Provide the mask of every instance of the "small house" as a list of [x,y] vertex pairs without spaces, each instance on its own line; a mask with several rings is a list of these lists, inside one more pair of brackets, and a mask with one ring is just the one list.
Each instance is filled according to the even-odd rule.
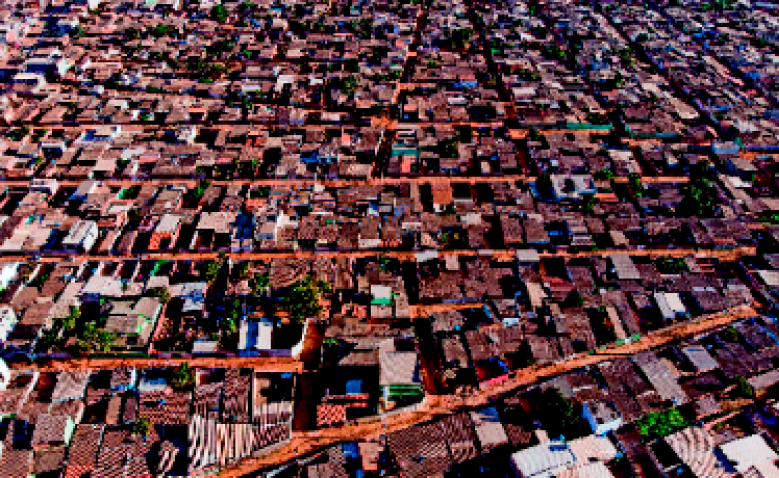
[[605,435],[610,432],[616,431],[622,424],[622,418],[614,403],[610,401],[598,400],[590,400],[583,403],[582,410],[583,417],[590,425],[592,432],[597,435]]
[[99,235],[99,230],[96,222],[87,220],[78,220],[71,228],[68,234],[62,242],[63,249],[68,252],[75,253],[80,253],[89,252],[92,248],[97,240]]
[[32,436],[31,445],[35,448],[39,448],[51,446],[68,445],[75,429],[75,425],[72,418],[66,415],[56,415],[45,413],[37,417],[34,431]]

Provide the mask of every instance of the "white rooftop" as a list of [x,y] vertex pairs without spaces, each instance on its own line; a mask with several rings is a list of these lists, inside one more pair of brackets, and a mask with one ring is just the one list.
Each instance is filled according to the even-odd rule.
[[770,463],[775,471],[777,476],[779,472],[773,462],[779,459],[779,455],[768,445],[762,436],[757,434],[742,438],[720,445],[720,449],[738,472],[742,473],[754,466],[763,464]]

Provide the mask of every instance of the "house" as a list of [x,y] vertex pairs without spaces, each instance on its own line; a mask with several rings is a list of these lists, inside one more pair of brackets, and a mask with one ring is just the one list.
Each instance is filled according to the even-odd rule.
[[34,191],[43,192],[50,195],[54,195],[58,191],[59,185],[57,180],[52,178],[51,179],[37,178],[30,181],[28,188],[29,191]]
[[597,188],[591,175],[581,175],[577,174],[571,175],[564,175],[552,174],[551,179],[552,190],[554,198],[558,201],[568,200],[577,201],[584,195],[595,195],[597,192]]
[[583,418],[589,423],[593,433],[601,436],[617,430],[622,424],[622,417],[612,401],[597,400],[589,400],[583,403],[582,408],[582,412]]
[[67,236],[63,239],[62,244],[64,250],[73,253],[83,253],[91,250],[99,236],[99,230],[96,221],[86,220],[78,220],[71,228]]
[[239,352],[243,354],[257,352],[268,351],[272,349],[272,338],[274,325],[272,321],[268,319],[262,319],[258,321],[252,320],[242,320],[240,324],[239,333],[239,341],[238,348]]
[[[11,381],[12,376],[11,371],[8,367],[4,360],[0,359],[0,392],[6,390]],[[33,381],[37,383],[37,375],[34,375],[35,380]],[[30,389],[28,389],[27,394],[29,393]],[[34,387],[34,382],[33,386]]]
[[59,402],[71,400],[83,399],[85,395],[90,376],[90,372],[62,372],[57,375],[57,382],[51,397],[51,402]]
[[94,469],[97,462],[98,450],[105,426],[105,424],[83,424],[76,426],[68,451],[68,459],[65,475],[67,478],[87,475]]
[[678,405],[688,402],[688,397],[669,368],[669,363],[661,359],[653,352],[643,352],[633,356],[632,360],[639,368],[661,397],[665,400],[669,400]]
[[0,306],[0,343],[5,343],[9,335],[13,330],[18,322],[18,319],[12,307],[4,304]]
[[12,281],[17,277],[17,273],[22,263],[20,262],[6,264],[0,270],[0,289],[4,290],[8,288]]
[[121,280],[117,278],[98,275],[91,276],[80,292],[82,301],[87,302],[94,302],[106,298],[119,298],[123,296],[123,284]]
[[370,288],[372,300],[371,301],[371,305],[379,305],[388,306],[392,305],[393,301],[393,295],[392,288],[388,286],[381,285],[377,285],[373,284]]
[[[521,450],[511,455],[511,464],[518,478],[546,478],[554,476],[575,476],[588,477],[592,476],[608,478],[613,476],[604,465],[618,456],[617,450],[608,438],[593,435],[589,435],[569,442],[554,440],[544,441],[532,447]],[[596,468],[590,468],[596,463],[602,463]],[[599,474],[588,474],[595,471]]]
[[126,368],[120,368],[112,370],[110,384],[111,391],[118,392],[132,390],[134,390],[137,379],[137,370],[133,367]]
[[33,93],[46,86],[47,83],[43,75],[35,73],[20,72],[13,76],[12,81],[13,85],[22,85]]
[[168,378],[170,374],[170,371],[166,369],[145,369],[141,371],[141,376],[137,387],[137,391],[142,394],[146,394],[158,392],[164,392],[168,387]]
[[71,200],[84,201],[88,198],[90,194],[94,193],[100,184],[98,180],[88,179],[81,182],[74,192],[70,197]]
[[34,56],[28,59],[23,63],[22,68],[26,73],[33,74],[37,74],[51,77],[52,76],[62,77],[72,66],[70,60],[66,57],[60,51],[55,49],[49,53],[41,56]]
[[481,445],[483,454],[488,452],[488,451],[500,446],[508,443],[508,438],[495,407],[485,407],[480,409],[472,411],[470,415],[473,422],[475,431]]
[[80,145],[95,143],[113,143],[122,132],[122,125],[115,125],[113,126],[101,126],[85,130],[75,141],[75,144]]
[[105,329],[117,335],[116,346],[130,348],[147,348],[153,331],[162,309],[162,305],[158,298],[143,297],[136,301],[121,300],[112,302],[112,306],[105,323]]
[[68,150],[66,141],[62,141],[44,140],[40,145],[44,155],[48,158],[54,157],[57,158],[61,158]]
[[733,468],[744,476],[749,476],[772,477],[779,476],[779,467],[777,467],[776,462],[779,456],[767,442],[763,436],[756,434],[734,440],[720,445],[719,449]]
[[679,293],[663,292],[656,292],[653,296],[662,317],[667,322],[678,320],[684,320],[689,319],[690,315],[687,309],[683,304]]
[[762,283],[770,290],[775,293],[779,293],[779,271],[775,270],[758,270],[757,275]]
[[8,447],[4,447],[0,461],[0,476],[11,478],[26,478],[30,475],[33,458],[33,451],[26,449],[15,449]]
[[80,26],[79,18],[64,18],[59,20],[56,24],[57,34],[60,36],[65,35],[70,33]]
[[684,357],[692,366],[697,373],[705,373],[719,368],[719,365],[715,358],[711,355],[705,347],[701,345],[692,345],[681,348],[681,352]]
[[148,249],[151,251],[162,250],[166,250],[176,243],[179,233],[183,218],[181,216],[172,214],[165,214],[155,226],[150,239]]
[[198,338],[193,341],[191,350],[193,355],[204,354],[213,354],[219,351],[219,342],[220,341],[206,338]]
[[379,349],[380,384],[384,394],[385,400],[390,401],[390,400],[422,395],[422,389],[419,365],[416,353],[412,352]]
[[615,274],[618,280],[641,280],[642,277],[640,272],[628,254],[611,254],[609,257]]
[[[715,445],[714,438],[706,428],[696,426],[684,429],[668,436],[663,439],[665,443],[678,458],[680,462],[688,467],[693,476],[700,478],[724,478],[732,476],[725,465],[719,460],[715,453]],[[674,474],[677,467],[673,462],[667,469],[662,471]]]
[[748,379],[748,383],[752,386],[755,391],[764,390],[775,385],[777,383],[779,383],[779,369],[773,369],[758,375],[752,377]]
[[515,252],[515,256],[518,266],[523,267],[537,267],[540,262],[540,256],[537,250],[533,249],[517,249]]
[[182,311],[182,315],[193,316],[202,316],[205,309],[205,298],[208,285],[206,282],[189,282],[171,287],[171,296],[176,297],[183,300]]
[[448,183],[442,182],[437,182],[430,185],[432,197],[432,203],[436,212],[442,212],[454,202],[452,186]]
[[737,157],[733,157],[728,159],[725,165],[726,169],[729,173],[737,176],[746,181],[753,181],[759,170],[751,161],[749,161]]
[[47,413],[43,413],[37,417],[32,437],[31,444],[33,448],[38,448],[61,445],[68,445],[75,429],[75,424],[70,416],[66,415],[55,415]]

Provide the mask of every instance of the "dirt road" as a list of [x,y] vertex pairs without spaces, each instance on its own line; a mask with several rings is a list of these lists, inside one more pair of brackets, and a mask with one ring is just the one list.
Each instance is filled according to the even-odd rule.
[[185,363],[194,368],[251,368],[263,372],[290,373],[300,373],[303,369],[303,363],[292,358],[262,357],[231,357],[227,358],[215,357],[169,358],[77,358],[65,360],[52,360],[47,363],[37,364],[15,363],[8,364],[10,368],[24,370],[37,369],[43,371],[109,370],[118,368],[133,367],[140,368],[173,367]]
[[[300,188],[321,185],[327,187],[346,187],[382,185],[454,183],[464,183],[469,184],[519,182],[531,183],[535,181],[537,177],[521,174],[510,175],[476,176],[437,176],[433,175],[423,176],[375,177],[368,179],[275,179],[271,178],[253,179],[210,180],[210,185],[221,186],[235,185],[250,186],[267,186],[277,188]],[[102,185],[112,187],[128,187],[136,185],[151,185],[158,186],[177,185],[191,187],[197,186],[201,180],[189,178],[172,178],[148,178],[136,179],[128,178],[99,180]],[[682,183],[689,182],[689,178],[674,176],[642,176],[641,181],[645,183]],[[28,187],[31,179],[0,179],[0,186],[9,187]],[[78,187],[84,180],[58,179],[58,187]],[[629,178],[617,177],[614,182],[627,182]]]
[[280,465],[338,442],[365,438],[406,428],[464,408],[472,408],[487,404],[489,400],[517,389],[585,366],[607,361],[617,356],[629,355],[667,344],[679,339],[696,335],[719,328],[735,321],[757,315],[757,310],[748,306],[741,306],[728,311],[703,317],[691,322],[670,327],[647,335],[636,341],[610,347],[592,354],[580,354],[561,363],[524,369],[502,383],[482,388],[469,395],[458,397],[452,395],[428,396],[418,409],[366,423],[313,431],[295,433],[290,441],[282,446],[242,461],[221,471],[220,476],[237,478],[258,470]]
[[[241,252],[174,252],[144,253],[125,256],[85,254],[73,256],[56,253],[44,253],[37,262],[56,263],[65,260],[77,262],[102,261],[107,262],[121,262],[129,259],[144,260],[200,261],[215,260],[222,254],[236,261],[247,260],[304,259],[331,257],[369,258],[381,255],[397,259],[404,262],[412,262],[417,260],[417,254],[423,251],[375,250],[361,249],[357,250],[315,251],[309,250],[287,251]],[[640,249],[600,249],[591,251],[570,252],[566,251],[538,253],[540,257],[562,257],[566,258],[589,257],[606,257],[613,254],[628,254],[632,256],[667,257],[684,257],[691,256],[716,258],[722,260],[733,260],[745,255],[756,255],[756,246],[743,246],[729,249],[679,248],[671,249],[660,248]],[[485,249],[479,250],[465,249],[437,250],[439,257],[453,256],[464,257],[491,257],[503,260],[513,260],[517,249]],[[29,256],[17,255],[1,255],[0,263],[21,262],[28,260]]]

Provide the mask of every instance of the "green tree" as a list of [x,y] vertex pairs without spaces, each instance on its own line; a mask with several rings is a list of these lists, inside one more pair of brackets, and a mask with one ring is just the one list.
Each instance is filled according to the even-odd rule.
[[636,421],[636,426],[642,436],[648,439],[662,438],[684,428],[690,425],[686,421],[677,408],[672,408],[661,412],[651,413]]
[[606,180],[606,181],[610,180],[614,177],[614,173],[611,169],[605,168],[602,169],[598,171],[593,175],[595,180]]
[[61,323],[63,328],[67,330],[71,330],[75,328],[77,323],[81,316],[81,312],[79,307],[75,306],[70,306],[68,315],[62,319]]
[[735,389],[738,395],[745,398],[755,398],[756,392],[754,388],[744,376],[738,376],[734,378],[736,388]]
[[191,388],[195,383],[195,370],[189,366],[187,362],[183,363],[172,372],[171,379],[171,386],[175,389],[181,390]]
[[582,307],[584,304],[584,298],[578,290],[573,290],[568,296],[565,301],[565,305],[569,307]]
[[234,273],[237,278],[243,279],[248,277],[251,271],[252,263],[249,261],[243,261],[236,265]]
[[559,389],[555,387],[550,387],[542,392],[542,394],[534,405],[539,414],[545,417],[544,423],[555,436],[559,433],[569,435],[576,435],[578,431],[582,429],[584,422],[581,413],[581,407],[575,402],[563,396]]
[[362,18],[359,23],[360,37],[363,39],[370,39],[373,32],[374,24],[372,19],[368,18]]
[[210,15],[211,19],[220,23],[223,23],[227,20],[228,14],[224,6],[220,5],[214,5],[210,11]]
[[591,213],[598,202],[593,194],[583,194],[580,199],[580,205],[582,212]]
[[714,198],[714,191],[705,179],[701,181],[691,183],[685,190],[685,194],[679,206],[682,213],[686,216],[709,217],[713,217],[717,215],[718,208]]
[[538,195],[542,197],[549,197],[552,193],[552,180],[550,174],[546,173],[542,173],[536,178],[535,183],[535,189]]
[[641,177],[635,173],[631,173],[628,178],[628,182],[630,194],[635,197],[641,197],[643,193],[643,186],[641,181]]
[[24,138],[30,133],[30,128],[25,125],[17,129],[12,129],[7,132],[6,135],[8,137],[13,141],[20,141]]
[[161,23],[156,24],[151,30],[151,34],[156,38],[160,38],[165,36],[178,37],[178,32],[176,28],[170,25],[165,24]]
[[116,334],[103,330],[98,329],[95,324],[90,322],[85,325],[76,343],[76,348],[81,352],[105,352],[109,351],[116,341]]
[[251,12],[255,10],[257,6],[255,3],[248,1],[243,1],[238,7],[239,11],[244,12]]
[[253,276],[249,283],[253,293],[256,295],[260,295],[266,291],[270,284],[269,276],[266,272],[262,274],[258,274]]
[[470,28],[458,28],[451,32],[450,40],[451,38],[451,43],[455,49],[462,50],[467,46],[473,34],[473,30]]
[[390,258],[383,254],[380,254],[377,259],[377,263],[379,264],[380,270],[385,271],[386,271],[390,263]]
[[455,135],[455,136],[444,139],[438,142],[436,146],[439,155],[443,158],[457,158],[459,155],[459,137]]
[[535,128],[531,128],[528,132],[528,136],[527,137],[529,141],[535,142],[539,142],[542,144],[537,148],[543,150],[551,148],[550,147],[549,143],[545,135]]
[[225,317],[221,322],[221,330],[223,334],[227,335],[231,335],[235,334],[238,330],[237,320],[233,317]]
[[141,35],[141,33],[139,29],[134,27],[130,27],[126,29],[125,30],[124,35],[126,39],[130,41],[140,39]]
[[217,279],[222,269],[222,265],[221,262],[213,261],[207,261],[203,267],[202,272],[207,282],[212,283]]
[[159,298],[162,303],[164,304],[169,302],[171,298],[171,295],[169,291],[166,287],[155,287],[147,290],[146,293],[149,297],[154,297]]
[[739,342],[740,338],[740,334],[734,327],[730,326],[720,332],[721,338],[729,342]]
[[357,77],[353,75],[348,75],[350,76],[343,77],[340,82],[340,89],[347,95],[353,94],[356,90],[359,82]]
[[144,437],[148,436],[152,429],[153,425],[151,421],[146,417],[139,417],[132,425],[132,434],[138,436]]
[[311,276],[306,276],[305,280],[295,282],[281,299],[278,307],[289,314],[291,319],[300,322],[304,321],[309,318],[321,318],[322,308],[320,301],[323,294],[332,290],[330,284],[324,281],[315,279]]

